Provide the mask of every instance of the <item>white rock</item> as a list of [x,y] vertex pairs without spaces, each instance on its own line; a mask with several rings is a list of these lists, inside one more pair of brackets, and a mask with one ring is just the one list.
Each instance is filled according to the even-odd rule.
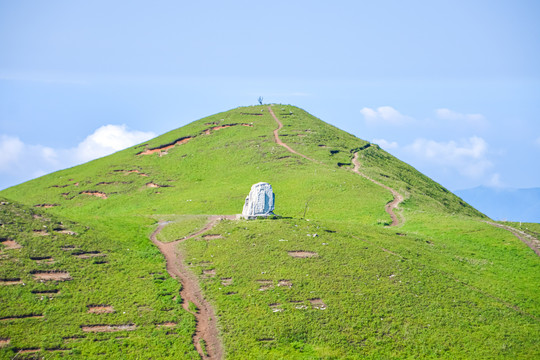
[[266,216],[273,215],[275,196],[273,192],[272,188],[270,184],[263,182],[252,185],[249,195],[246,198],[242,213],[242,216],[246,218],[253,218],[259,216]]

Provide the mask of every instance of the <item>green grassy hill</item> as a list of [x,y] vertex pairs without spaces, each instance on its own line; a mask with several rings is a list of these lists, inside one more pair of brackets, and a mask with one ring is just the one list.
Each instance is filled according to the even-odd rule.
[[[252,184],[263,181],[273,184],[278,219],[223,221],[208,233],[221,236],[190,238],[179,245],[189,267],[199,278],[203,292],[215,309],[227,359],[462,358],[539,358],[540,350],[537,340],[540,329],[540,262],[536,254],[509,232],[486,224],[486,217],[438,184],[376,146],[340,130],[295,107],[275,104],[273,110],[285,127],[279,131],[281,140],[314,162],[291,153],[274,142],[273,132],[278,126],[265,106],[242,107],[207,117],[123,151],[1,191],[0,272],[0,358],[32,356],[83,358],[200,358],[191,343],[196,319],[181,307],[178,282],[168,276],[162,254],[148,239],[158,220],[172,221],[159,236],[162,241],[176,240],[203,228],[208,215],[239,214]],[[358,151],[362,173],[402,194],[406,200],[398,206],[403,220],[399,227],[388,227],[390,217],[383,208],[393,197],[388,190],[351,171],[353,154]],[[314,257],[292,257],[294,251],[310,252]],[[96,325],[107,326],[107,332],[99,331]]]

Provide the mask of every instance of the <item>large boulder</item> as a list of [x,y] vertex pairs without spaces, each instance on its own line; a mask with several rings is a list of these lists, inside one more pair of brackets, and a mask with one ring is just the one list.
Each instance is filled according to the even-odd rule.
[[272,187],[269,183],[263,182],[252,185],[249,195],[246,198],[242,213],[242,217],[249,218],[255,218],[259,216],[268,216],[273,215],[275,196],[273,192]]

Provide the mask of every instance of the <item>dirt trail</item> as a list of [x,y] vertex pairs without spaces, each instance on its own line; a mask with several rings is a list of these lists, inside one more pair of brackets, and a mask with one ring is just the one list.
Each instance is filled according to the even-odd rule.
[[[394,211],[398,206],[404,200],[403,196],[393,189],[371,178],[364,174],[359,171],[358,153],[355,153],[353,160],[354,167],[353,171],[376,184],[386,189],[391,192],[394,197],[392,201],[386,204],[385,209],[387,213],[391,216],[392,222],[389,226],[397,226],[404,222],[402,217],[400,222],[400,220]],[[280,140],[279,135],[279,131],[283,126],[280,121],[274,113],[271,107],[272,106],[268,106],[268,110],[278,125],[278,128],[274,130],[274,137],[277,144],[282,146],[292,153],[314,162],[321,163],[294,150]]]
[[294,150],[280,140],[278,132],[283,126],[283,125],[278,118],[277,118],[272,109],[271,106],[267,106],[270,113],[274,119],[278,124],[278,128],[274,130],[274,137],[277,144],[284,147],[285,148],[290,152],[294,154],[298,155],[306,159],[315,162],[319,162],[306,156]]
[[359,171],[360,164],[358,160],[358,153],[356,152],[354,156],[352,161],[354,165],[353,171],[358,174],[391,192],[394,197],[392,201],[386,204],[385,209],[387,213],[391,216],[392,222],[389,226],[396,226],[400,224],[400,220],[394,211],[398,206],[404,199],[402,195],[395,190],[371,178]]
[[[202,359],[223,359],[223,350],[217,327],[216,317],[213,309],[203,295],[198,283],[197,277],[185,266],[183,254],[175,247],[178,243],[197,236],[211,229],[223,219],[233,220],[237,218],[234,216],[210,216],[208,224],[201,230],[183,239],[177,240],[173,242],[164,243],[157,240],[157,235],[169,222],[159,222],[157,229],[151,234],[150,239],[159,249],[165,257],[166,261],[166,267],[169,274],[180,281],[182,288],[180,294],[183,301],[183,308],[194,315],[197,323],[193,341],[195,347]],[[189,302],[193,302],[199,310],[196,314],[188,309]],[[206,344],[206,349],[208,356],[205,355],[200,343],[202,339]]]
[[485,221],[487,224],[504,229],[510,232],[524,243],[540,257],[540,240],[528,234],[523,231],[517,229],[510,226],[492,222],[488,221]]

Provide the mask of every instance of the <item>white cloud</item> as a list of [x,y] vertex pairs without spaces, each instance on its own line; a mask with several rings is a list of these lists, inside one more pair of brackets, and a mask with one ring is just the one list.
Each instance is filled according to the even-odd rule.
[[372,143],[378,144],[381,148],[388,150],[391,149],[395,149],[399,147],[398,143],[394,141],[388,141],[384,139],[374,139],[373,138]]
[[491,177],[487,183],[487,185],[493,188],[501,188],[505,187],[504,183],[501,181],[499,173],[494,173]]
[[104,125],[96,130],[93,134],[89,135],[86,139],[79,144],[75,150],[75,156],[78,161],[84,162],[108,155],[115,152],[144,141],[156,136],[153,132],[149,132],[133,131],[127,130],[126,125]]
[[463,139],[459,141],[437,142],[432,140],[420,139],[416,139],[412,144],[407,146],[406,150],[411,153],[416,157],[444,168],[452,168],[461,174],[468,177],[477,178],[484,175],[487,170],[492,167],[492,163],[487,159],[487,152],[488,146],[484,139],[474,136],[467,139]]
[[10,168],[13,164],[17,162],[22,153],[24,149],[24,143],[18,138],[5,135],[0,135],[0,170],[5,170]]
[[449,120],[453,122],[464,122],[470,125],[481,126],[487,126],[487,121],[482,114],[465,114],[456,112],[446,108],[435,109],[436,116],[440,119],[445,120]]
[[125,125],[106,125],[99,128],[74,148],[70,149],[56,149],[40,145],[32,145],[26,144],[16,137],[5,135],[0,135],[0,189],[24,181],[64,168],[72,166],[107,155],[155,137],[155,133],[129,130]]
[[381,124],[398,125],[402,125],[410,123],[414,121],[413,118],[402,114],[391,106],[382,106],[375,109],[365,107],[360,110],[360,113],[364,116],[365,120],[368,124]]

